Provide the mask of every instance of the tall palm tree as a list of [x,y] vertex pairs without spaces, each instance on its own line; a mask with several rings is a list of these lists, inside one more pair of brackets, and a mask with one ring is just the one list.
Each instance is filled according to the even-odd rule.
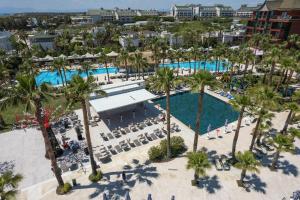
[[276,65],[280,61],[281,57],[281,52],[282,52],[280,48],[277,46],[272,46],[272,47],[268,53],[267,51],[267,57],[268,57],[272,60],[271,69],[270,69],[268,85],[270,86],[272,85],[272,81],[273,75]]
[[63,74],[63,67],[64,63],[63,59],[55,59],[53,63],[53,65],[52,70],[56,71],[56,73],[60,76],[63,87],[65,86],[65,83],[66,79],[64,79]]
[[199,177],[200,176],[205,176],[206,174],[206,170],[211,168],[211,165],[208,159],[208,157],[206,153],[201,151],[199,152],[188,152],[187,154],[188,162],[186,167],[188,168],[186,169],[193,169],[195,170],[194,174],[194,178],[193,182],[196,184]]
[[249,171],[259,173],[259,171],[258,167],[261,165],[259,161],[256,160],[252,152],[250,151],[246,151],[244,152],[238,152],[235,157],[236,157],[237,161],[234,166],[237,168],[242,170],[240,179],[241,180],[237,181],[239,186],[243,186],[245,175],[246,177],[246,172]]
[[277,134],[275,137],[270,140],[270,143],[276,148],[276,152],[274,154],[273,160],[271,166],[269,167],[273,170],[277,169],[276,168],[277,163],[281,152],[293,152],[295,149],[293,142],[294,142],[292,137],[288,135]]
[[[199,55],[199,51],[197,47],[195,46],[193,47],[192,47],[190,52],[192,56],[192,57],[194,60],[194,69],[193,74],[195,74],[197,70],[197,60]],[[200,70],[200,67],[199,68]]]
[[110,83],[110,78],[108,68],[108,62],[109,58],[104,52],[102,53],[101,54],[99,58],[99,62],[102,63],[104,63],[104,65],[106,69],[107,78],[107,82]]
[[160,43],[159,38],[155,37],[156,38],[152,38],[149,43],[148,45],[150,49],[152,52],[152,56],[154,60],[155,64],[155,70],[159,68],[159,55]]
[[249,65],[251,62],[252,61],[254,60],[254,55],[252,51],[247,47],[246,48],[241,51],[243,51],[242,53],[245,64],[244,73],[244,77],[246,76]]
[[285,107],[288,111],[289,109],[289,113],[285,122],[285,124],[282,130],[281,129],[281,133],[286,133],[288,128],[288,126],[290,123],[292,119],[293,113],[294,113],[300,110],[300,108],[298,104],[299,103],[294,102],[290,102],[286,104]]
[[281,57],[279,64],[280,62],[280,68],[281,72],[280,75],[280,79],[277,84],[275,88],[275,91],[278,91],[282,84],[284,80],[285,74],[287,75],[287,74],[293,63],[293,60],[290,55],[289,55],[285,53],[283,53],[282,59]]
[[183,55],[183,51],[182,53],[181,49],[179,49],[175,51],[175,57],[177,61],[177,75],[176,76],[178,77],[180,69],[180,59],[182,59]]
[[23,178],[23,176],[19,174],[15,174],[15,176],[12,171],[7,171],[0,176],[0,199],[3,200],[8,200],[15,199],[15,197],[17,193],[17,188],[19,184]]
[[129,73],[128,62],[130,57],[127,50],[126,49],[122,49],[120,53],[119,58],[120,63],[124,64],[124,65],[126,72],[126,81],[128,81]]
[[[138,79],[140,79],[141,70],[143,72],[144,69],[147,64],[147,62],[146,58],[144,58],[141,52],[135,52],[131,58],[130,56],[131,61],[137,70],[138,74]],[[144,80],[144,73],[142,73],[143,78]]]
[[64,184],[61,174],[61,170],[59,168],[57,164],[55,155],[49,137],[48,133],[46,129],[47,124],[45,124],[45,116],[41,113],[43,113],[42,101],[46,101],[51,97],[55,97],[56,93],[51,90],[53,90],[49,85],[43,84],[39,87],[36,85],[34,76],[26,74],[18,75],[16,79],[18,83],[15,87],[9,88],[6,92],[6,98],[0,101],[0,107],[5,107],[8,105],[18,105],[22,104],[25,105],[25,112],[33,111],[38,122],[41,130],[45,145],[46,152],[46,156],[50,158],[52,170],[55,176],[60,187],[62,187]]
[[242,95],[235,95],[235,98],[232,100],[230,100],[230,103],[233,107],[234,108],[239,111],[239,115],[237,127],[235,133],[233,140],[232,147],[232,161],[236,163],[236,159],[235,155],[237,142],[239,135],[240,130],[243,117],[244,117],[244,113],[248,107],[249,108],[252,105],[251,98],[246,94]]
[[199,93],[198,98],[198,108],[197,112],[195,128],[194,132],[195,134],[194,135],[193,152],[195,152],[197,151],[198,139],[200,132],[200,125],[201,115],[203,107],[203,103],[204,93],[205,86],[213,86],[215,83],[215,77],[209,72],[205,70],[200,70],[195,74],[188,80],[193,93],[194,92]]
[[278,94],[274,92],[272,88],[267,86],[261,85],[259,85],[248,89],[250,98],[251,96],[251,100],[253,103],[252,112],[256,114],[257,118],[256,125],[254,129],[252,138],[249,150],[252,151],[255,143],[255,141],[257,138],[260,125],[262,123],[264,118],[268,118],[270,117],[269,110],[272,110],[278,107],[278,101],[279,97]]
[[290,135],[294,142],[295,137],[296,138],[300,139],[300,130],[296,128],[292,127],[288,129],[288,134],[290,134]]
[[152,78],[151,76],[149,80],[150,86],[150,88],[156,91],[163,91],[166,95],[166,101],[167,129],[167,157],[170,158],[171,158],[170,138],[170,93],[171,89],[175,88],[176,84],[176,78],[175,78],[173,73],[174,73],[172,69],[163,67],[165,68],[160,68]]
[[97,167],[94,158],[92,143],[90,133],[88,115],[86,103],[86,100],[90,98],[89,97],[91,93],[95,93],[101,95],[105,95],[105,92],[96,88],[98,88],[94,81],[94,77],[90,76],[85,80],[81,77],[79,75],[75,75],[72,79],[70,83],[67,88],[66,95],[70,101],[70,105],[72,105],[77,102],[81,104],[83,115],[84,121],[84,125],[86,136],[91,165],[92,169],[92,174],[95,175],[97,174]]

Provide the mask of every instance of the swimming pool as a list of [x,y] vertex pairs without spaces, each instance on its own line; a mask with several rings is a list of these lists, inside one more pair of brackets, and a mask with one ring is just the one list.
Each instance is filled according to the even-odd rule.
[[[52,85],[61,85],[62,83],[61,77],[60,77],[58,72],[56,71],[42,71],[35,77],[37,85],[41,85],[43,83],[48,83]],[[66,76],[66,80],[69,81],[71,80],[73,76],[78,74],[82,77],[86,77],[87,76],[85,72],[79,73],[79,71],[77,70],[68,70],[65,72]],[[98,68],[94,70],[89,70],[89,74],[92,75],[102,74],[106,74],[106,69],[104,68]],[[108,70],[109,73],[116,73],[118,72],[118,68],[114,67],[109,67]],[[65,80],[63,76],[64,81],[65,83]]]
[[[211,71],[216,71],[216,69],[217,61],[198,61],[195,61],[191,62],[179,62],[179,64],[180,68],[187,69],[188,69],[191,67],[192,71],[196,65],[197,70],[206,68],[204,69]],[[167,67],[176,69],[178,67],[178,63],[176,62],[172,63],[167,63],[163,65],[164,64],[160,64],[160,67]],[[229,64],[228,62],[219,62],[219,71],[225,71]]]
[[[230,105],[206,93],[203,100],[203,110],[201,116],[200,129],[200,133],[202,134],[206,133],[209,125],[211,125],[211,130],[224,126],[226,119],[228,120],[228,123],[230,123],[237,120],[239,113],[234,110]],[[197,111],[197,104],[198,94],[187,92],[179,93],[170,97],[170,102],[171,100],[170,106],[171,114],[186,125],[191,127],[194,131]],[[154,104],[159,104],[162,108],[166,109],[166,102],[165,97],[153,100]]]

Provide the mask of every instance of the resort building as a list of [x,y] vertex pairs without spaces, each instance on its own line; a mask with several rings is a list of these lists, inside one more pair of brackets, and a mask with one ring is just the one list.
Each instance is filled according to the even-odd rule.
[[247,4],[243,4],[237,11],[236,9],[235,15],[236,17],[245,18],[250,18],[255,10],[256,10],[262,5],[260,4],[256,5],[258,6],[248,6]]
[[138,10],[136,11],[137,15],[138,16],[158,16],[159,14],[157,10]]
[[260,33],[271,34],[274,40],[286,40],[289,35],[296,34],[300,34],[300,0],[267,0],[256,10],[253,13],[252,17],[248,19],[247,30],[247,36],[250,37],[256,33]]
[[0,49],[2,49],[6,51],[8,51],[12,50],[12,46],[10,41],[10,37],[13,35],[9,32],[7,31],[0,31]]
[[119,44],[124,48],[131,47],[129,46],[135,47],[139,47],[140,43],[140,40],[138,36],[138,33],[134,32],[126,32],[128,33],[123,33],[119,38]]
[[171,16],[172,16],[176,19],[182,19],[189,20],[193,19],[194,14],[193,13],[193,6],[189,5],[183,5],[181,6],[177,5],[173,5],[171,8]]
[[116,20],[117,20],[121,23],[125,23],[134,22],[134,17],[138,16],[137,15],[137,13],[135,11],[130,9],[131,8],[125,9],[118,9],[118,7],[115,11]]
[[54,49],[55,45],[54,46],[54,41],[56,37],[56,35],[42,34],[36,34],[34,35],[29,35],[28,37],[29,41],[29,45],[32,47],[34,45],[41,46],[44,50],[53,49]]
[[228,6],[225,6],[221,4],[217,4],[215,5],[216,13],[217,17],[233,17],[234,13],[234,9],[233,11],[232,7]]
[[93,22],[92,17],[88,16],[74,16],[70,17],[71,20],[71,24],[74,25],[81,25],[92,24]]
[[202,17],[215,17],[217,16],[217,12],[215,7],[213,6],[203,6],[199,7],[199,15],[197,16]]
[[176,35],[166,31],[162,31],[164,32],[161,32],[160,37],[167,40],[168,45],[170,45],[172,47],[180,46],[182,45],[184,41],[183,42],[183,37],[181,36],[176,36]]
[[106,10],[102,8],[100,9],[92,10],[88,10],[86,14],[92,18],[92,22],[94,23],[101,22],[112,22],[116,20],[116,18],[115,14],[113,10]]

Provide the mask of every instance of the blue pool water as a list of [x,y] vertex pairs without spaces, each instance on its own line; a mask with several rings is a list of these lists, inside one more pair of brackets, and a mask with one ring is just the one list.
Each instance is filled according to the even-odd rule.
[[[230,123],[237,120],[239,113],[234,110],[230,105],[210,95],[206,94],[205,93],[203,101],[203,108],[201,116],[200,129],[200,133],[202,134],[206,133],[208,127],[210,123],[211,127],[211,130],[224,126],[226,119],[228,120],[228,123]],[[179,93],[170,97],[170,106],[171,114],[185,124],[190,127],[194,130],[198,105],[197,104],[198,94],[194,93],[187,92],[183,93]],[[162,108],[166,109],[166,101],[164,97],[154,100],[153,100],[155,104],[159,104]]]
[[[37,75],[35,79],[36,79],[37,85],[41,85],[43,83],[48,83],[52,85],[58,85],[62,84],[62,80],[57,71],[42,71]],[[88,75],[85,73],[79,73],[79,71],[77,70],[69,70],[65,72],[67,81],[69,81],[71,80],[73,76],[78,74],[82,77],[86,77]],[[89,73],[90,75],[105,74],[106,74],[106,69],[104,68],[98,68],[94,70],[90,70]],[[119,70],[115,67],[109,67],[108,70],[109,73],[117,73],[118,71]],[[64,80],[64,77],[63,78]],[[65,83],[65,80],[64,81]]]
[[[217,61],[212,61],[208,62],[202,61],[194,61],[190,63],[188,62],[179,62],[180,68],[188,69],[191,67],[192,71],[196,65],[197,70],[206,68],[204,69],[211,71],[216,71],[216,69]],[[164,67],[163,66],[176,69],[178,67],[178,63],[176,62],[173,63],[161,64],[160,67]],[[219,65],[219,71],[226,71],[227,66],[228,68],[228,63],[224,62],[220,62]]]

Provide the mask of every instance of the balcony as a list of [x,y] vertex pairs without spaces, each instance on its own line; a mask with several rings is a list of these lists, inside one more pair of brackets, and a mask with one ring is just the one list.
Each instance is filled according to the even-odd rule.
[[281,22],[286,23],[291,22],[289,21],[293,18],[290,16],[275,16],[269,19],[271,20],[268,21],[273,22]]

